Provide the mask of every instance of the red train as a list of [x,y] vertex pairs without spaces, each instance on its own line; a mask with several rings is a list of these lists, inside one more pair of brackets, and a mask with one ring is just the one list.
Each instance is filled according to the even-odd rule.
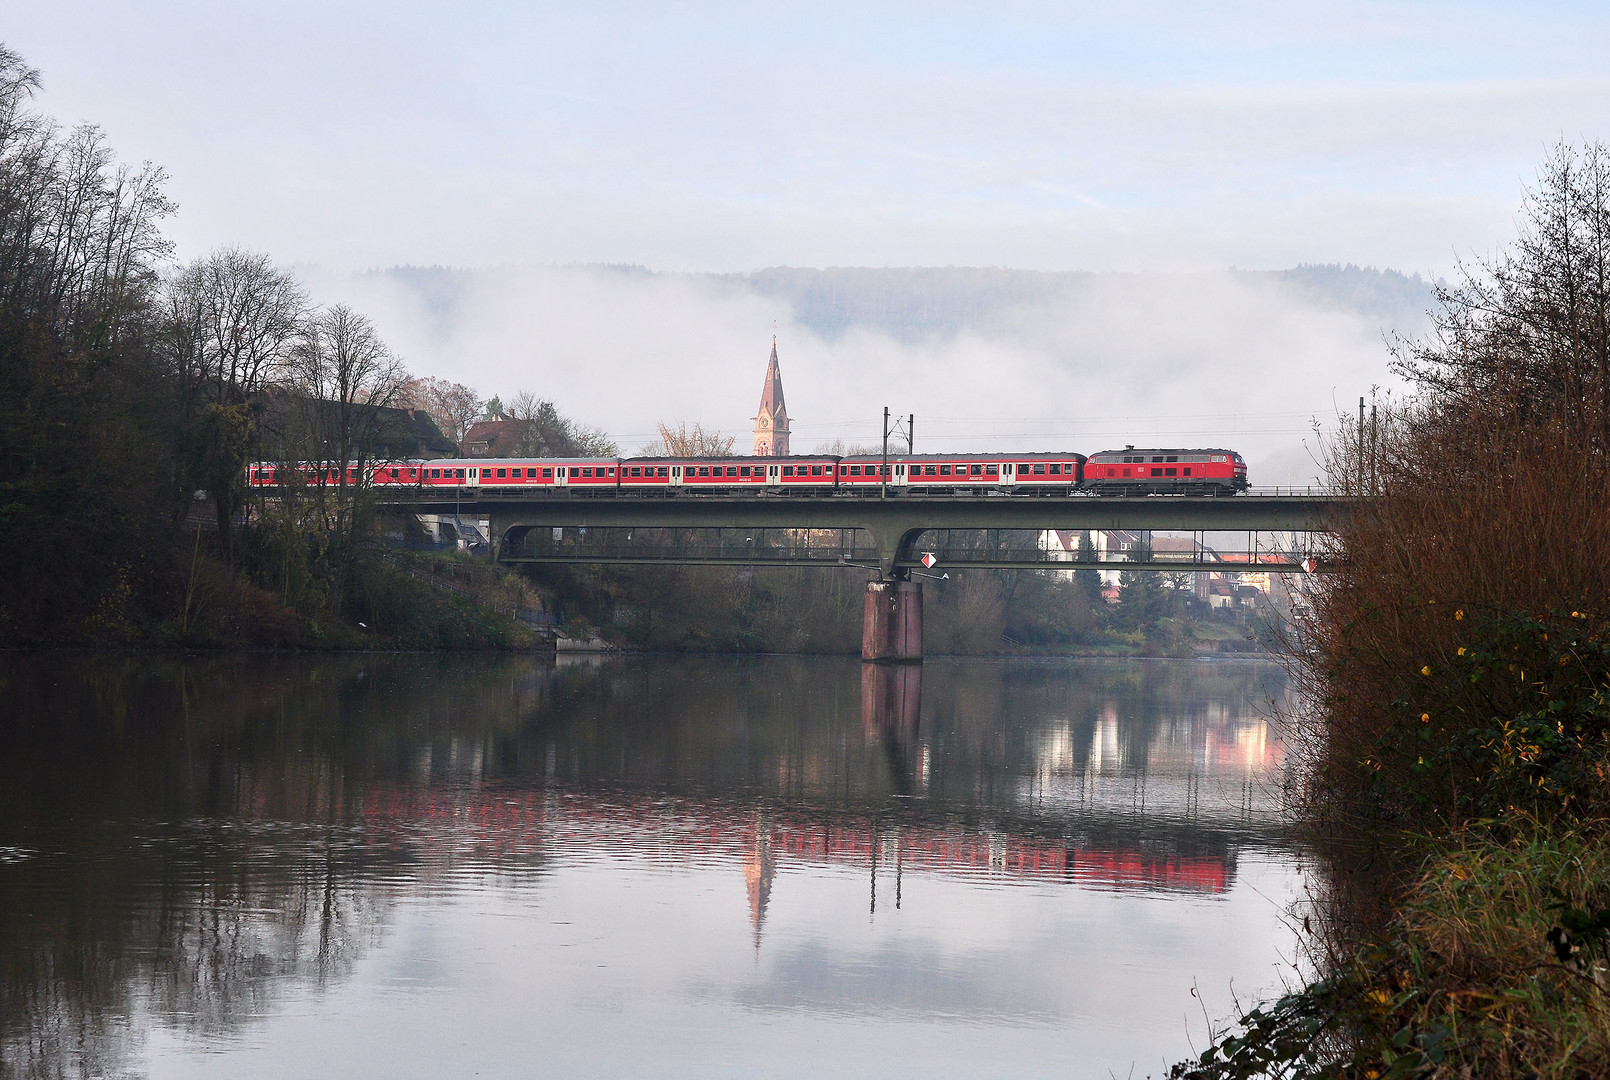
[[[1221,495],[1232,494],[1248,487],[1246,465],[1240,454],[1227,449],[1140,449],[1128,447],[1087,456],[1073,453],[890,455],[886,467],[881,456],[804,455],[787,457],[661,458],[494,458],[415,460],[379,463],[366,470],[371,485],[451,491],[460,487],[507,493],[563,488],[582,494],[703,492],[729,494],[747,491],[874,494],[886,484],[891,492],[975,494]],[[342,482],[341,469],[314,465],[289,466],[260,463],[249,467],[248,484],[258,489],[287,483],[293,467],[301,484],[330,485]],[[345,482],[358,483],[357,468],[348,467]]]

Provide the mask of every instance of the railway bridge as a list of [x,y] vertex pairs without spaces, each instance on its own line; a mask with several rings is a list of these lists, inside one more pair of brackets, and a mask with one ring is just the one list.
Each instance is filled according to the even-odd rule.
[[[780,496],[772,494],[650,496],[555,492],[532,496],[463,487],[449,501],[437,492],[375,490],[379,499],[416,512],[486,519],[494,556],[506,562],[743,565],[841,565],[877,571],[877,579],[868,583],[863,656],[870,660],[921,660],[921,580],[924,572],[957,569],[1113,569],[1175,572],[1240,568],[1297,573],[1317,569],[1311,560],[1315,540],[1348,513],[1349,498],[1326,493],[1279,491],[1213,498],[1185,496],[1108,497],[1019,495]],[[1191,534],[1198,542],[1166,550],[1143,543],[1120,555],[1073,552],[1047,543],[1047,536],[1098,530],[1148,535],[1155,532]],[[1225,538],[1245,537],[1245,546],[1228,559]]]

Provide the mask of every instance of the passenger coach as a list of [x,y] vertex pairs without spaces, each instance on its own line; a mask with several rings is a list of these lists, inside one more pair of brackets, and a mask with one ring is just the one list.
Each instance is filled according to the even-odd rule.
[[[1247,488],[1247,467],[1238,452],[1221,449],[1138,449],[1132,446],[1085,457],[1077,453],[892,455],[885,462],[882,455],[702,458],[448,459],[378,463],[365,469],[367,482],[375,487],[447,492],[467,488],[513,495],[562,488],[575,494],[671,493],[878,494],[886,488],[891,493],[978,495],[992,493],[1071,495],[1230,494]],[[309,462],[293,466],[258,463],[249,467],[247,479],[250,487],[357,485],[358,468],[343,470]]]

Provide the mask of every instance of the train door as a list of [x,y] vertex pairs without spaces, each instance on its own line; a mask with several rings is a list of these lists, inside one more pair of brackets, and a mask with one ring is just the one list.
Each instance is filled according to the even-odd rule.
[[555,486],[564,487],[569,487],[569,471],[568,467],[562,466],[555,467],[555,475],[554,482]]
[[766,485],[769,487],[780,487],[781,483],[781,466],[776,464],[768,464],[766,467]]
[[1001,485],[1009,487],[1016,485],[1016,463],[1006,462],[1001,464],[1000,481]]
[[908,485],[908,467],[906,463],[897,463],[892,466],[892,473],[890,480],[892,486],[903,487]]
[[670,469],[670,475],[669,482],[671,487],[679,487],[683,485],[682,474],[682,466],[678,465],[673,465]]
[[480,470],[474,466],[467,469],[466,486],[479,486],[480,482],[479,475]]

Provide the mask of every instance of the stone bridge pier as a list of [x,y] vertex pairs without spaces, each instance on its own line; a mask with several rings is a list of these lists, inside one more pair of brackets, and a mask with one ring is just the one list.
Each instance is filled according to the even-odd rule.
[[922,662],[923,657],[923,593],[921,583],[907,580],[880,580],[867,583],[865,599],[862,652],[863,661],[898,663]]

